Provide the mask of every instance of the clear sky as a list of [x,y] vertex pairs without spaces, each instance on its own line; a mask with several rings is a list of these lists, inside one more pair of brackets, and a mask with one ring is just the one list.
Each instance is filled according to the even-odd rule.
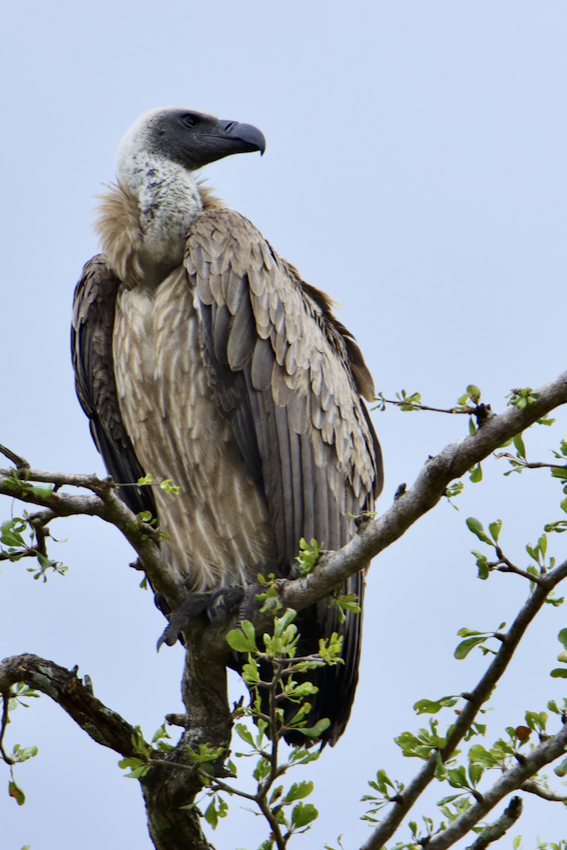
[[[538,386],[565,369],[565,235],[567,7],[561,0],[350,0],[289,0],[285,3],[177,0],[84,0],[80,2],[5,3],[0,18],[2,37],[2,239],[0,440],[38,467],[76,472],[104,472],[74,394],[67,339],[72,291],[83,264],[98,250],[91,228],[93,197],[114,175],[114,154],[120,137],[137,116],[153,106],[183,105],[259,126],[268,139],[266,156],[231,157],[205,170],[222,197],[256,224],[279,252],[343,305],[340,318],[357,337],[380,391],[419,390],[430,404],[449,407],[472,381],[498,411],[511,387]],[[312,801],[322,812],[314,830],[296,841],[297,848],[336,846],[340,834],[346,850],[358,847],[368,833],[359,800],[378,767],[407,782],[419,767],[392,743],[393,735],[425,725],[412,711],[414,701],[472,689],[487,662],[479,652],[458,663],[452,656],[459,627],[493,629],[516,612],[526,592],[523,579],[502,575],[478,582],[465,518],[504,519],[503,539],[512,557],[527,566],[524,544],[535,542],[545,521],[559,519],[558,490],[542,471],[504,478],[502,462],[485,464],[486,487],[467,483],[458,512],[443,503],[373,564],[368,583],[361,682],[348,733],[308,774],[317,782]],[[0,656],[30,651],[91,675],[97,696],[150,736],[168,712],[179,711],[180,647],[154,652],[164,621],[128,564],[133,554],[116,532],[91,519],[56,522],[52,532],[68,542],[52,549],[70,568],[67,576],[34,583],[23,564],[3,564],[0,579]],[[17,710],[7,743],[39,744],[40,755],[17,770],[29,802],[22,808],[0,794],[1,845],[9,850],[150,849],[138,783],[123,779],[116,754],[95,745],[45,696],[28,710]],[[565,691],[550,677],[567,611],[545,610],[495,697],[487,744]],[[400,481],[412,483],[426,457],[467,432],[462,419],[391,411],[373,414],[385,455],[386,487],[380,505],[387,508]],[[529,798],[516,834],[524,835],[524,850],[535,848],[535,835],[554,841],[566,835],[564,807]],[[213,835],[218,850],[255,849],[266,832],[257,819],[233,802],[234,813]],[[555,429],[530,432],[528,446],[539,460],[567,434],[564,411]],[[436,787],[413,815],[431,814],[446,788]],[[565,558],[565,540],[550,540],[557,558]],[[13,509],[5,499],[1,519]]]

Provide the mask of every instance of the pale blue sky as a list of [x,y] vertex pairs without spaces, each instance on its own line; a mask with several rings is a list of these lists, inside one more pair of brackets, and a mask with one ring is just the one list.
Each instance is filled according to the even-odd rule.
[[[40,468],[103,472],[75,397],[68,351],[69,302],[82,265],[98,250],[91,228],[93,197],[114,175],[114,154],[120,137],[139,114],[152,107],[177,103],[257,125],[267,135],[267,155],[230,158],[205,170],[225,201],[252,219],[279,252],[299,267],[306,280],[326,290],[344,306],[339,317],[358,338],[379,388],[390,396],[401,389],[420,390],[429,403],[449,406],[472,380],[499,411],[511,386],[538,386],[564,369],[566,65],[567,6],[559,0],[398,0],[340,3],[335,0],[276,3],[125,0],[39,3],[6,3],[2,13],[2,278],[0,352],[4,378],[0,412],[0,439]],[[526,591],[521,578],[497,575],[487,583],[477,581],[465,516],[505,520],[503,540],[522,564],[524,543],[536,540],[545,521],[558,518],[557,492],[543,473],[503,479],[503,467],[485,465],[490,488],[467,484],[459,513],[444,503],[375,562],[369,576],[361,683],[348,734],[313,768],[320,821],[296,846],[305,850],[343,840],[345,850],[357,848],[368,833],[359,799],[379,767],[406,782],[420,765],[401,757],[392,736],[423,725],[410,708],[417,699],[470,690],[488,662],[479,654],[459,663],[452,658],[458,627],[491,629],[512,618]],[[126,568],[132,554],[116,533],[96,522],[76,519],[54,525],[55,534],[70,541],[53,549],[70,567],[68,575],[40,586],[25,572],[25,564],[3,565],[0,577],[0,656],[31,651],[92,675],[97,696],[151,736],[167,712],[179,710],[180,648],[154,652],[163,623],[149,595],[137,589],[139,575]],[[40,744],[40,755],[17,771],[29,801],[22,809],[0,794],[3,845],[8,850],[150,849],[138,784],[122,778],[115,754],[94,745],[47,697],[16,713],[8,743]],[[566,611],[546,609],[494,700],[490,741],[565,690],[549,677]],[[374,415],[386,463],[385,508],[401,481],[412,482],[425,459],[466,431],[462,420],[390,411]],[[531,850],[537,834],[550,841],[566,836],[565,809],[530,797],[517,831]],[[233,803],[234,814],[213,836],[217,849],[256,848],[265,832],[256,819]],[[560,414],[563,428],[528,435],[538,458],[567,435],[565,412]],[[552,540],[556,556],[565,558],[565,540]],[[433,803],[447,792],[436,786],[428,799]],[[433,804],[412,814],[434,814]]]

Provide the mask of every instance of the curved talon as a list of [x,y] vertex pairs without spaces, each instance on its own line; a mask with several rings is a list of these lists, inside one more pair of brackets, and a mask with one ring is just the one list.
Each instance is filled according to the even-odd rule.
[[[182,632],[188,625],[192,618],[206,611],[210,622],[214,625],[222,625],[228,618],[230,613],[234,606],[240,603],[244,596],[244,591],[242,587],[228,586],[212,592],[189,594],[177,609],[171,613],[170,622],[158,640],[157,647],[158,652],[164,643],[170,646],[174,645]],[[156,601],[162,611],[162,606]]]

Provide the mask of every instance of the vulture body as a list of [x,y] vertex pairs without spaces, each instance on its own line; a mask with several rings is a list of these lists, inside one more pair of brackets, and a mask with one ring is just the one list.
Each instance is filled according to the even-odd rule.
[[[303,538],[314,538],[327,549],[340,549],[355,533],[353,517],[372,508],[382,486],[382,463],[379,445],[361,397],[373,398],[373,383],[354,339],[332,314],[328,296],[302,281],[296,269],[277,255],[255,227],[200,186],[193,172],[207,163],[235,153],[265,150],[265,140],[257,128],[180,108],[164,108],[143,115],[121,141],[117,161],[118,183],[102,196],[96,228],[104,251],[86,264],[75,292],[72,343],[77,392],[108,471],[118,484],[132,484],[148,472],[158,482],[169,478],[182,489],[177,498],[158,489],[122,487],[119,494],[133,511],[150,510],[170,539],[162,543],[168,566],[188,594],[212,594],[225,587],[251,587],[259,574],[288,575]],[[334,744],[347,725],[358,677],[361,617],[348,611],[345,624],[338,623],[337,609],[325,600],[301,612],[299,623],[305,652],[317,651],[319,637],[342,633],[344,665],[314,671],[311,677],[319,688],[309,719],[310,725],[327,716],[332,723],[322,737]],[[342,591],[364,597],[361,572],[347,580]]]

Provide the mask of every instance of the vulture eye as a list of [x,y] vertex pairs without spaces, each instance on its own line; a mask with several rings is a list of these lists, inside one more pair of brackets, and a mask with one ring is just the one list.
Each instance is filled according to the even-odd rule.
[[185,115],[182,119],[183,123],[188,127],[192,127],[196,126],[197,122],[196,118],[190,115]]

